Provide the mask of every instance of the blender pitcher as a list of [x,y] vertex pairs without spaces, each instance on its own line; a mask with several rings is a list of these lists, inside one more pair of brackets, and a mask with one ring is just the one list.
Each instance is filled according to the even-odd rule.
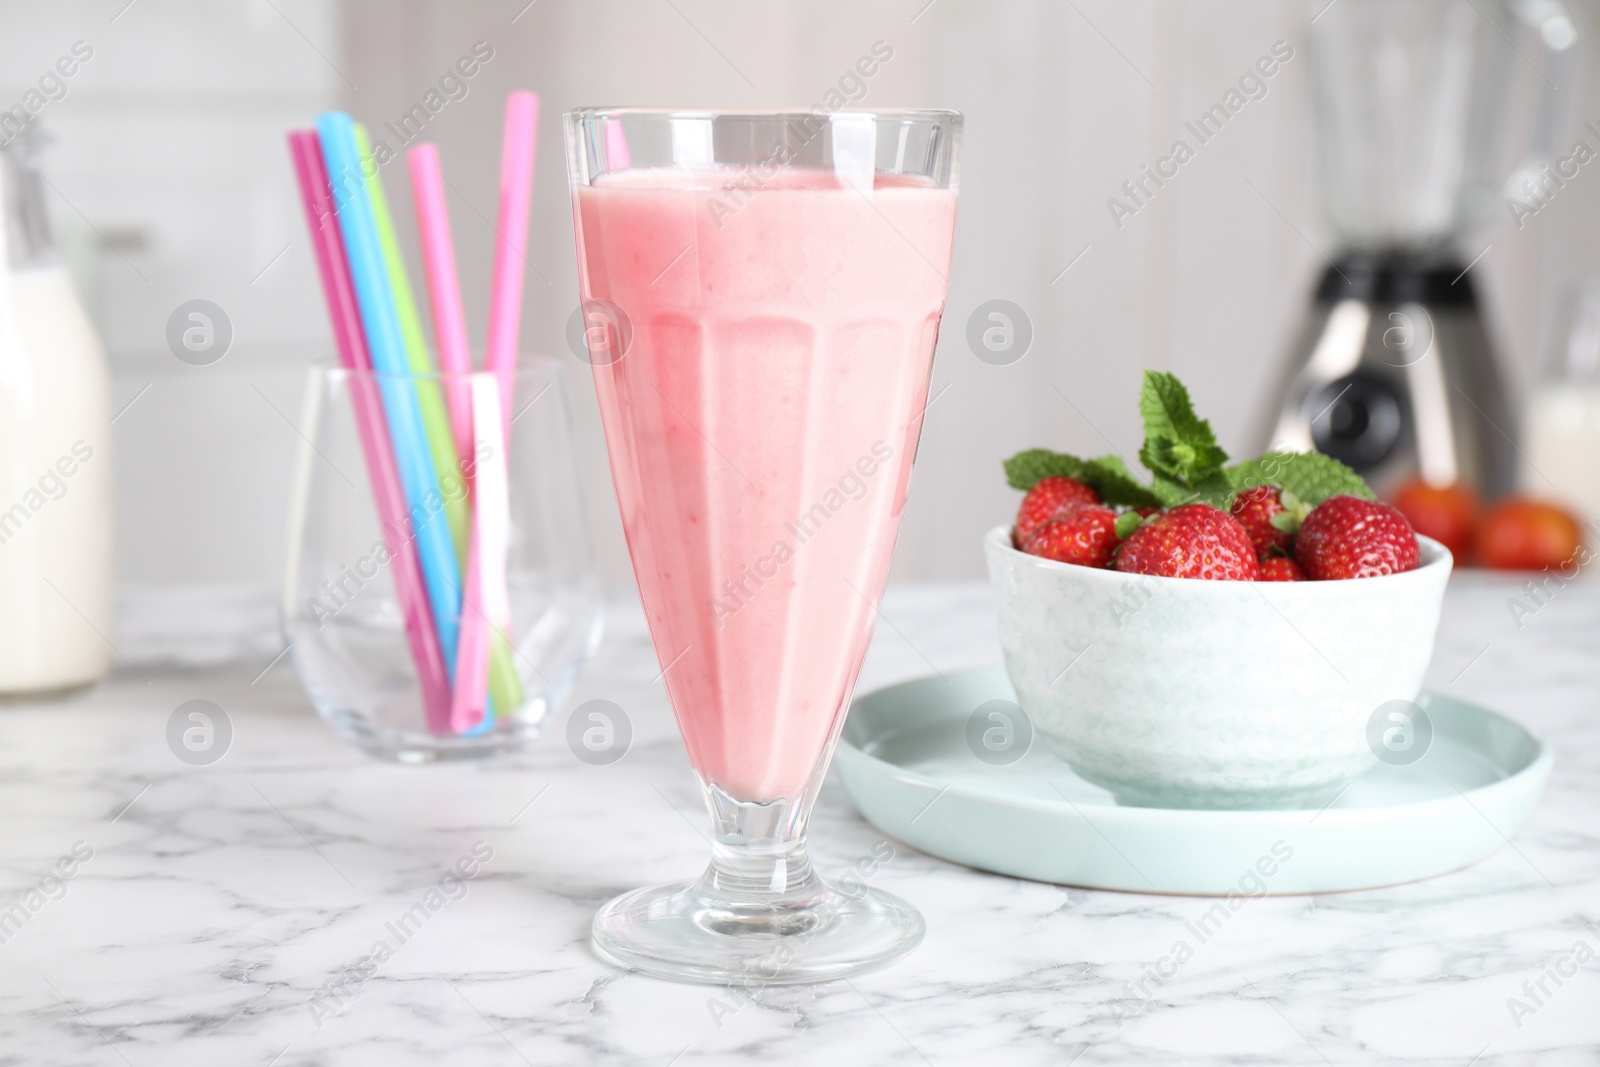
[[[1322,451],[1354,467],[1381,493],[1412,476],[1442,485],[1462,481],[1492,497],[1510,489],[1516,475],[1512,420],[1470,269],[1482,251],[1471,244],[1471,233],[1498,210],[1546,202],[1563,180],[1553,168],[1576,54],[1574,20],[1558,0],[1338,0],[1320,10],[1311,25],[1315,148],[1325,214],[1338,243],[1295,344],[1269,444],[1277,449]],[[1530,84],[1533,115],[1526,157],[1507,177],[1504,138],[1513,91]]]

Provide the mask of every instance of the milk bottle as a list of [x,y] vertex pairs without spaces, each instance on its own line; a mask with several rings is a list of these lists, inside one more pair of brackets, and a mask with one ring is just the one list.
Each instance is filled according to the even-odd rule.
[[98,680],[110,666],[113,615],[111,498],[112,477],[108,371],[104,351],[53,248],[36,160],[37,120],[0,147],[0,368],[0,695],[68,689]]
[[1600,278],[1583,281],[1564,301],[1551,332],[1552,341],[1541,376],[1531,393],[1524,421],[1526,438],[1521,488],[1530,495],[1565,504],[1585,520],[1600,523]]

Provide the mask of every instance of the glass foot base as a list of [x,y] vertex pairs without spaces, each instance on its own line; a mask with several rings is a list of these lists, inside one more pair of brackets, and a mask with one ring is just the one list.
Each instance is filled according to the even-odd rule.
[[729,894],[720,890],[712,872],[698,881],[650,887],[624,894],[605,905],[594,918],[591,940],[596,954],[610,963],[668,979],[757,988],[765,985],[815,983],[848,976],[884,966],[911,951],[923,938],[924,924],[919,912],[896,896],[865,887],[837,891],[813,875],[805,880],[803,892]]

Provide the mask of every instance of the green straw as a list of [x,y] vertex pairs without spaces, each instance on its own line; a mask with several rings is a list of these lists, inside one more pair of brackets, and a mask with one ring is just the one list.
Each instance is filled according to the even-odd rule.
[[[416,376],[416,388],[434,468],[442,487],[452,484],[462,485],[463,477],[450,428],[445,401],[437,377],[437,368],[429,352],[381,181],[376,176],[368,183],[369,197],[376,222],[385,268],[396,305],[407,360],[411,373]],[[465,494],[445,494],[444,505],[460,564],[464,567],[469,526],[469,511]],[[371,158],[369,139],[364,126],[356,124],[357,146],[363,160]]]
[[[408,364],[414,379],[432,464],[441,485],[462,484],[463,477],[436,366],[430,353],[380,178],[375,174],[367,186],[389,284],[394,298]],[[504,714],[515,712],[525,697],[511,658],[506,636],[495,626],[490,650],[489,689],[493,703]],[[460,566],[465,567],[470,521],[466,496],[443,493],[445,511]],[[370,140],[363,124],[354,125],[359,158],[364,161],[371,158]]]

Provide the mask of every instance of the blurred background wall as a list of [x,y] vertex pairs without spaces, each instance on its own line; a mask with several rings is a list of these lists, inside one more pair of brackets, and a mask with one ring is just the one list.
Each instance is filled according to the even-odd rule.
[[[943,106],[967,113],[955,262],[930,407],[894,573],[899,580],[968,580],[982,575],[978,536],[1015,507],[998,460],[1038,444],[1089,454],[1137,451],[1136,388],[1141,367],[1172,369],[1186,380],[1230,451],[1256,449],[1290,337],[1328,248],[1309,156],[1306,31],[1323,0],[784,0],[759,5],[716,0],[61,0],[48,4],[6,3],[0,46],[0,100],[15,98],[78,39],[92,43],[94,57],[40,116],[55,142],[46,159],[58,234],[112,355],[117,407],[119,555],[125,652],[155,656],[171,636],[211,636],[219,653],[273,645],[271,622],[304,366],[332,350],[282,135],[329,106],[345,106],[376,130],[405,113],[480,41],[493,57],[425,129],[442,150],[474,343],[482,342],[503,93],[529,87],[543,97],[524,346],[567,361],[596,555],[611,586],[631,585],[586,367],[566,350],[565,327],[576,306],[575,266],[558,115],[578,105],[807,106],[819,102],[878,41],[894,52],[856,97],[859,107]],[[1520,230],[1505,216],[1476,241],[1483,289],[1514,388],[1524,391],[1535,373],[1551,307],[1576,280],[1596,272],[1600,182],[1586,173]],[[1280,40],[1295,51],[1267,88],[1133,216],[1115,220],[1106,204]],[[223,306],[235,329],[231,352],[212,367],[186,366],[166,349],[165,324],[175,306],[198,297]],[[985,365],[966,345],[966,323],[978,305],[997,298],[1020,305],[1034,329],[1030,352],[1010,366]],[[1591,73],[1577,83],[1569,127],[1600,117],[1600,89]],[[1600,28],[1593,2],[1577,4],[1588,57]],[[405,195],[403,164],[385,168],[391,199]]]

